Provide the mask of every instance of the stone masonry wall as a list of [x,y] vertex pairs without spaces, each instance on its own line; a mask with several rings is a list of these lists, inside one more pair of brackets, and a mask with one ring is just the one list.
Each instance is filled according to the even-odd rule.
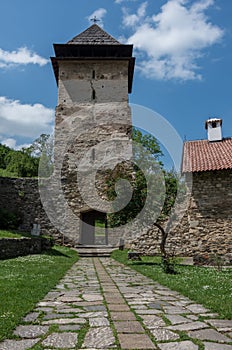
[[65,240],[66,244],[68,242],[57,229],[55,229],[48,218],[46,213],[43,208],[40,197],[38,185],[38,180],[29,178],[6,178],[2,177],[0,180],[0,208],[6,209],[10,212],[17,213],[21,219],[21,223],[18,229],[24,232],[30,233],[34,223],[40,224],[41,228],[41,235],[46,235],[53,236],[57,242],[61,243]]
[[24,237],[19,239],[17,238],[10,238],[0,239],[0,259],[5,259],[14,258],[20,256],[24,256],[30,254],[40,254],[42,251],[47,250],[51,248],[53,244],[51,240],[44,238],[24,238]]
[[[173,231],[168,235],[167,246],[169,252],[173,252],[178,255],[187,256],[202,256],[207,258],[211,254],[215,254],[226,255],[230,261],[232,257],[232,171],[222,171],[198,173],[193,174],[193,189],[189,207],[181,221]],[[73,241],[68,237],[63,236],[51,223],[42,206],[38,189],[38,183],[37,179],[20,179],[0,178],[0,207],[16,212],[22,217],[22,223],[19,229],[30,232],[33,223],[40,223],[41,227],[41,234],[52,235],[58,243],[75,244],[75,240]],[[131,249],[138,251],[142,253],[151,255],[159,253],[160,234],[157,228],[145,232],[130,244]]]
[[[167,246],[168,250],[180,256],[199,256],[209,258],[211,254],[216,255],[216,254],[226,256],[232,263],[232,170],[223,170],[221,171],[215,171],[196,173],[193,174],[193,180],[192,193],[188,209],[180,222],[172,232],[168,235]],[[131,249],[138,251],[145,254],[155,254],[159,252],[160,234],[156,226],[154,229],[144,233],[141,237],[131,243]]]
[[42,194],[47,213],[52,222],[55,222],[64,233],[68,237],[77,244],[82,242],[81,229],[81,214],[91,209],[106,212],[103,194],[96,190],[96,175],[114,167],[112,160],[121,154],[122,158],[128,155],[126,149],[131,136],[131,112],[128,102],[128,60],[119,60],[85,60],[81,61],[59,61],[59,80],[58,105],[56,109],[54,158],[54,174],[45,187]]

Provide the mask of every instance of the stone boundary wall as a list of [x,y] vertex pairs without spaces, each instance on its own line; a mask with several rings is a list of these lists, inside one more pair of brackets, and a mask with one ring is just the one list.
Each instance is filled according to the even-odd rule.
[[23,256],[31,254],[39,254],[43,251],[51,249],[53,245],[53,241],[50,239],[45,238],[41,237],[34,237],[30,238],[24,237],[22,238],[4,238],[0,239],[0,259],[5,259],[14,258],[19,256]]
[[[196,256],[206,258],[215,255],[226,256],[227,260],[232,261],[232,170],[223,170],[221,171],[215,171],[196,173],[193,174],[193,189],[189,205],[181,221],[169,235],[167,241],[167,245],[168,251],[179,256]],[[41,203],[37,179],[24,179],[0,178],[0,207],[13,211],[18,212],[22,218],[22,223],[19,229],[26,232],[31,232],[32,224],[38,222],[41,226],[41,234],[52,236],[58,244],[62,244],[74,246],[75,242],[64,236],[53,227],[46,214]],[[154,229],[146,230],[141,236],[130,243],[130,248],[144,254],[154,255],[159,253],[160,234],[156,226]]]
[[0,208],[3,208],[11,212],[17,213],[21,219],[21,223],[17,230],[22,232],[31,233],[32,228],[34,223],[40,224],[41,230],[40,235],[52,236],[58,244],[69,243],[57,229],[51,224],[49,219],[42,205],[38,185],[38,179],[34,178],[10,178],[0,177]]

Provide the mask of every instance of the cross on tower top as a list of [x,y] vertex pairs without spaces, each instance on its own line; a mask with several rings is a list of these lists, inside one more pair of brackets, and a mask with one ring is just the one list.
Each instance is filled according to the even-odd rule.
[[92,22],[96,24],[98,22],[100,22],[99,18],[98,20],[96,16],[94,16],[91,20]]

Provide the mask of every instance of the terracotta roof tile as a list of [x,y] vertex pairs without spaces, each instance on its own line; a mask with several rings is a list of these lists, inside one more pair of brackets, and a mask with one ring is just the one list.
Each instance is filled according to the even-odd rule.
[[96,24],[94,24],[88,28],[84,31],[76,36],[67,43],[67,44],[86,45],[120,45],[120,42],[119,42],[106,32],[100,27]]
[[204,140],[190,141],[184,143],[183,155],[182,168],[182,173],[193,172],[197,172],[215,170],[232,169],[232,138],[228,138],[221,141],[213,142],[209,142],[208,140]]

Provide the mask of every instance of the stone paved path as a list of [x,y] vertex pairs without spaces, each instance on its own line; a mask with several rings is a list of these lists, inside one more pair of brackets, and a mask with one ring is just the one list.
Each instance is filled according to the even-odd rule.
[[38,350],[65,349],[84,349],[88,350],[101,349],[135,349],[186,350],[232,350],[232,321],[218,319],[218,315],[212,313],[208,310],[176,292],[160,285],[148,278],[109,258],[81,258],[69,271],[56,287],[40,302],[32,313],[28,314],[14,332],[16,339],[8,339],[0,344],[0,350],[19,350],[34,349]]

